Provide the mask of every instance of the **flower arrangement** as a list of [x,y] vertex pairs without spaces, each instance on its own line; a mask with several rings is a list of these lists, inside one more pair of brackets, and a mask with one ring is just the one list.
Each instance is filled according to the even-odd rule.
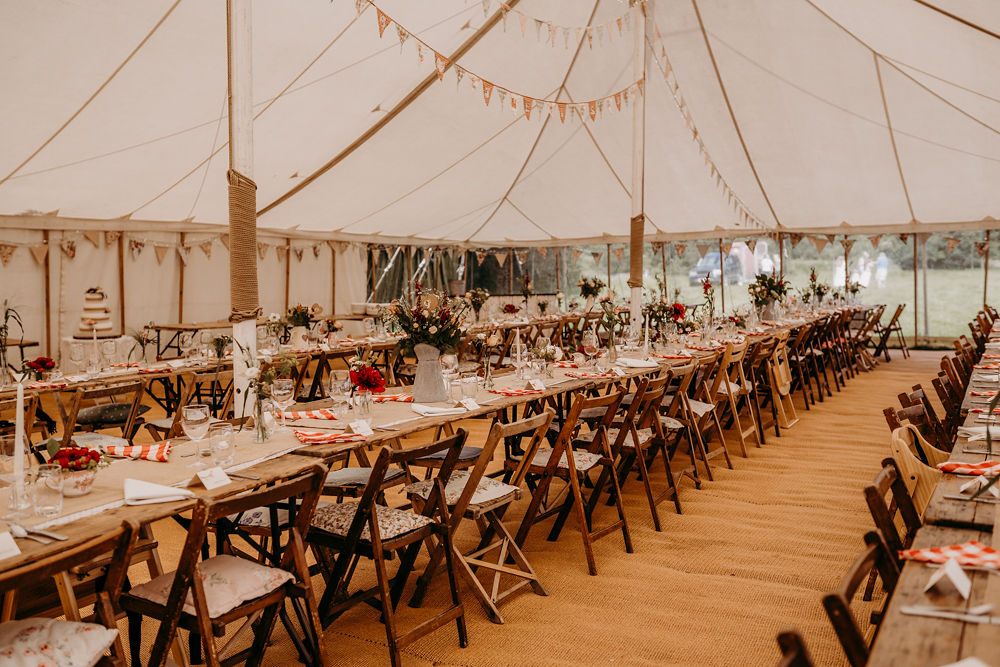
[[60,447],[58,441],[52,439],[47,444],[51,463],[59,465],[62,470],[70,472],[96,469],[102,461],[102,455],[99,451],[83,447]]
[[289,326],[294,327],[309,327],[313,316],[319,314],[322,310],[318,303],[310,307],[298,304],[288,309],[286,316],[286,320]]
[[129,332],[128,336],[136,342],[130,351],[127,360],[131,361],[133,355],[139,350],[143,359],[145,358],[147,347],[155,343],[155,339],[152,333],[152,322],[151,322],[141,329],[135,329]]
[[769,275],[762,273],[756,276],[755,281],[748,286],[748,291],[756,307],[765,305],[770,301],[782,302],[788,292],[789,284],[786,280],[779,278],[774,275]]
[[289,372],[295,366],[293,358],[286,356],[281,356],[274,360],[265,354],[259,359],[237,341],[234,341],[243,356],[247,368],[246,373],[248,384],[243,403],[242,416],[246,414],[247,402],[252,395],[255,399],[254,408],[254,421],[257,440],[265,443],[270,436],[270,424],[274,422],[265,413],[265,404],[271,397],[272,386],[275,379]]
[[537,307],[541,315],[544,316],[547,310],[549,303],[547,300],[539,300],[537,303]]
[[650,322],[654,327],[669,321],[676,323],[684,319],[686,312],[686,308],[681,302],[676,302],[670,303],[665,295],[661,295],[659,298],[648,303],[643,306],[643,315],[649,318]]
[[532,287],[533,287],[531,278],[528,273],[523,273],[522,280],[521,291],[525,302],[525,306],[527,306],[529,298],[532,293]]
[[55,363],[53,359],[44,356],[40,356],[35,359],[24,364],[24,368],[25,372],[34,373],[35,379],[38,380],[42,379],[43,372],[50,371],[55,367]]
[[746,317],[744,313],[738,312],[732,315],[728,316],[729,321],[735,326],[740,329],[746,329]]
[[600,294],[600,291],[607,285],[599,278],[595,276],[590,278],[584,277],[578,281],[577,285],[580,289],[581,296],[585,298],[596,297]]
[[811,297],[815,297],[817,301],[821,301],[830,291],[830,286],[819,282],[815,268],[811,266],[808,286],[799,292],[805,300]]
[[287,331],[287,326],[288,326],[278,313],[270,313],[264,325],[268,335],[280,339]]
[[391,316],[392,323],[406,336],[399,343],[405,353],[412,354],[414,345],[425,344],[434,347],[445,353],[454,351],[462,337],[461,322],[469,304],[463,299],[443,297],[432,291],[424,291],[419,283],[415,283],[415,305],[410,306],[394,301]]
[[850,281],[850,279],[846,279],[845,286],[845,293],[851,294],[853,296],[857,296],[861,289],[862,289],[862,285],[859,283]]
[[490,297],[489,291],[484,288],[475,288],[466,293],[465,298],[474,312],[477,318],[478,318],[482,308]]
[[707,273],[701,283],[702,284],[703,294],[705,297],[704,307],[707,312],[705,317],[711,319],[714,315],[714,297],[715,291],[710,279],[710,275]]
[[488,390],[493,388],[492,367],[491,361],[493,352],[499,354],[501,345],[503,344],[504,338],[500,331],[495,330],[489,334],[481,333],[477,336],[484,348],[484,388]]
[[505,304],[502,310],[505,314],[509,314],[512,315],[517,314],[521,309],[514,304],[510,303]]
[[370,347],[358,347],[353,357],[348,360],[350,378],[353,390],[380,393],[385,392],[385,380],[374,364],[372,352]]
[[225,356],[228,347],[233,341],[232,337],[225,335],[219,335],[212,339],[211,345],[217,361],[219,364]]

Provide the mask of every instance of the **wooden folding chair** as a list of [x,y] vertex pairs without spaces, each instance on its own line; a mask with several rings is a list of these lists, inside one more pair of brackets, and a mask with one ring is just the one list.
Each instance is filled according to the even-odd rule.
[[[172,417],[145,421],[144,426],[154,441],[182,436],[181,417],[184,407],[199,402],[209,406],[210,416],[213,422],[230,421],[229,416],[233,411],[233,399],[234,393],[233,370],[207,371],[185,374],[182,378],[183,390]],[[236,423],[243,420],[231,420]]]
[[[851,603],[859,587],[872,569],[877,569],[887,593],[886,605],[890,599],[899,577],[899,570],[896,558],[889,550],[881,534],[877,531],[867,532],[864,538],[866,546],[842,578],[837,588],[824,596],[823,605],[843,648],[848,661],[852,667],[864,667],[868,659],[870,644],[866,641],[851,612]],[[873,641],[877,633],[877,629],[871,640]]]
[[786,332],[785,335],[788,340],[786,357],[789,361],[789,369],[792,375],[792,386],[789,391],[794,391],[795,385],[800,389],[806,411],[811,409],[810,403],[816,404],[816,396],[813,392],[812,383],[815,378],[819,398],[822,402],[823,397],[822,390],[818,379],[812,374],[810,366],[815,362],[811,358],[812,351],[809,346],[813,328],[812,324],[806,323],[799,327],[792,339]]
[[741,456],[748,456],[747,443],[752,441],[757,447],[761,447],[757,417],[753,410],[750,398],[753,388],[744,371],[744,366],[749,343],[745,341],[738,344],[730,343],[727,350],[728,360],[726,367],[720,367],[718,372],[721,380],[716,391],[716,400],[721,409],[728,408],[724,413],[733,427],[740,449]]
[[950,451],[954,441],[948,434],[944,425],[938,417],[926,393],[919,384],[913,386],[911,392],[902,392],[896,396],[904,408],[916,405],[923,405],[927,427],[934,443],[941,449],[946,449]]
[[[719,416],[720,397],[718,391],[721,385],[725,367],[730,351],[728,345],[726,351],[702,356],[697,359],[694,379],[686,402],[693,419],[694,427],[706,450],[706,458],[710,459],[720,456],[724,458],[728,467],[732,469],[732,465],[725,436]],[[719,445],[714,449],[709,449],[708,444],[711,440],[711,432],[713,428],[719,439]]]
[[768,366],[768,378],[771,389],[771,397],[777,411],[778,425],[782,428],[789,428],[798,421],[797,415],[792,398],[792,376],[787,355],[787,348],[788,332],[780,332],[776,334],[777,341]]
[[958,393],[947,374],[942,371],[932,380],[932,384],[945,411],[945,417],[943,422],[949,440],[954,441],[958,428],[964,421],[961,410],[963,399],[962,394]]
[[711,482],[713,478],[708,459],[707,450],[697,428],[697,417],[690,410],[688,399],[690,387],[695,378],[697,364],[693,362],[682,366],[675,366],[668,369],[666,375],[665,395],[660,408],[660,422],[664,433],[668,440],[667,445],[668,456],[674,457],[682,439],[687,442],[690,461],[689,466],[676,470],[675,484],[679,484],[680,478],[686,475],[691,478],[697,488],[701,489],[701,480],[698,474],[696,460],[700,459],[705,467],[708,478]]
[[948,454],[931,446],[920,434],[918,429],[912,425],[905,425],[893,429],[890,436],[890,450],[904,481],[918,515],[922,515],[935,489],[943,474],[936,466],[946,461],[950,458]]
[[904,358],[909,358],[909,351],[899,321],[906,304],[899,304],[889,322],[885,325],[877,324],[875,328],[875,333],[880,337],[873,353],[874,358],[883,353],[886,362],[890,361],[889,349],[888,346],[889,340],[894,333],[897,337],[900,348]]
[[[23,423],[25,427],[25,438],[31,448],[31,452],[40,463],[44,462],[44,454],[32,442],[32,436],[36,430],[41,430],[41,442],[48,438],[48,431],[44,422],[36,420],[36,414],[39,401],[37,393],[33,392],[25,392],[23,407]],[[0,400],[0,435],[14,435],[17,412],[17,402],[15,398]],[[14,452],[3,452],[11,456]]]
[[[61,447],[69,446],[71,441],[76,441],[79,446],[95,447],[103,445],[131,444],[139,425],[141,403],[145,386],[145,381],[136,381],[94,389],[79,388],[72,394],[68,408],[65,407],[62,394],[56,394],[57,404],[63,424]],[[83,415],[93,414],[84,411],[85,403],[93,402],[94,406],[86,406],[92,409],[100,405],[105,417],[83,420]],[[120,428],[122,432],[122,437],[117,437],[97,432],[97,429]]]
[[[199,498],[193,512],[177,570],[135,587],[120,598],[123,609],[157,619],[160,623],[148,664],[164,667],[168,650],[179,628],[187,629],[201,638],[207,664],[213,667],[244,661],[250,665],[260,665],[276,620],[280,616],[303,662],[308,665],[326,665],[327,658],[306,558],[304,538],[314,512],[325,472],[321,466],[317,465],[291,479],[241,495],[219,500]],[[267,565],[226,553],[204,558],[202,548],[212,524],[235,530],[229,518],[260,507],[283,504],[293,517],[284,528],[287,538],[279,563]],[[254,639],[250,647],[228,656],[238,638],[248,629],[253,631]],[[217,647],[214,638],[226,636],[227,626],[240,621],[244,623],[223,647]],[[288,615],[285,601],[290,601],[304,636],[298,637]]]
[[777,663],[777,667],[813,667],[814,664],[807,650],[803,639],[797,630],[791,629],[780,632],[777,637],[777,641],[782,654],[782,659]]
[[[892,554],[898,554],[900,550],[910,548],[917,531],[923,525],[906,485],[906,481],[892,457],[883,459],[882,466],[873,483],[864,489],[864,495],[876,528],[881,532]],[[870,601],[877,573],[874,569],[865,590],[864,599]],[[897,515],[902,521],[902,535],[898,526]],[[902,563],[897,564],[902,568]]]
[[[600,426],[587,451],[576,451],[570,446],[577,428],[581,411],[588,408],[601,407],[614,413],[620,405],[623,393],[619,391],[602,396],[587,397],[582,389],[574,393],[561,430],[552,448],[540,447],[529,462],[527,471],[529,482],[534,478],[533,496],[514,539],[519,548],[523,546],[532,525],[554,515],[558,515],[549,536],[550,541],[556,540],[568,515],[573,512],[577,518],[589,573],[596,576],[597,570],[592,546],[593,542],[621,530],[627,552],[632,554],[633,548],[615,471],[616,458],[611,450],[605,427]],[[601,528],[593,528],[593,521],[588,509],[596,505],[585,501],[580,488],[594,470],[607,470],[608,474],[603,478],[611,481],[618,519]],[[558,477],[567,483],[565,500],[548,502],[543,508],[552,480]],[[524,455],[508,452],[504,465],[508,478],[523,465]],[[595,484],[591,493],[599,496],[603,489]]]
[[[125,665],[125,655],[118,633],[116,610],[138,529],[134,523],[125,521],[120,527],[105,534],[67,548],[54,555],[0,573],[0,591],[4,600],[4,623],[19,623],[29,626],[37,624],[37,618],[25,618],[20,621],[13,621],[13,612],[19,608],[19,599],[38,586],[55,583],[56,587],[66,584],[74,570],[99,558],[106,558],[106,564],[98,575],[90,577],[94,613],[81,621],[101,626],[109,632],[108,647],[91,648],[91,654],[83,654],[82,643],[78,638],[72,659],[78,664],[95,664],[101,667]],[[67,629],[65,639],[71,639],[74,619],[53,622]],[[111,656],[103,655],[110,648]]]
[[[458,454],[467,437],[465,429],[459,429],[456,434],[428,445],[406,450],[381,449],[360,499],[322,507],[315,512],[308,538],[326,585],[319,603],[320,614],[324,628],[351,607],[376,598],[386,632],[391,662],[394,667],[401,664],[401,649],[451,621],[455,621],[461,647],[468,645],[463,606],[459,598],[450,529],[450,516],[445,503],[445,488],[451,477]],[[426,543],[430,551],[435,544],[442,542],[452,603],[431,618],[404,632],[397,628],[396,609],[421,545]],[[442,451],[448,453],[432,484],[428,498],[419,512],[391,508],[377,503],[385,473],[390,466],[405,467],[409,462]],[[349,589],[358,561],[363,557],[371,559],[375,565],[376,582],[374,586],[351,593]],[[391,581],[385,564],[400,553],[400,566]]]
[[[466,553],[453,545],[459,570],[493,623],[504,623],[498,606],[517,591],[529,585],[537,595],[546,595],[537,574],[501,520],[512,503],[521,498],[521,485],[537,450],[542,442],[555,415],[550,409],[537,415],[507,424],[494,421],[476,464],[471,470],[453,473],[445,488],[445,498],[451,514],[450,527],[453,538],[463,520],[477,526],[481,538],[476,547]],[[520,440],[524,437],[529,438],[520,463],[507,484],[484,475],[499,444],[513,438]],[[419,582],[410,606],[419,605],[442,556],[443,545],[439,545]],[[433,482],[426,480],[408,486],[405,490],[416,508],[420,509],[430,496]],[[504,589],[500,586],[504,577],[516,581]],[[478,575],[485,572],[489,581],[487,586]],[[492,560],[485,559],[490,552],[495,554]]]

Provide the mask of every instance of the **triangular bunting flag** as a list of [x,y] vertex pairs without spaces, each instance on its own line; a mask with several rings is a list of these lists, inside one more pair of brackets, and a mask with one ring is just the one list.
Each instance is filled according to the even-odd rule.
[[305,247],[293,247],[292,250],[297,261],[301,262],[303,258]]
[[687,244],[683,243],[674,243],[674,248],[677,254],[678,258],[682,258],[686,250]]
[[105,247],[111,246],[115,244],[122,235],[122,231],[104,231],[104,237]]
[[154,244],[154,251],[155,255],[158,265],[162,265],[164,259],[170,247],[166,245],[160,245]]
[[851,248],[854,244],[856,240],[852,239],[845,238],[841,240],[841,244],[847,253],[849,253]]
[[321,248],[321,244],[315,244],[312,246],[312,250],[314,257],[314,258],[318,259],[320,255]]
[[487,253],[483,251],[475,251],[475,255],[477,260],[477,265],[481,265],[485,259],[487,255]]
[[494,255],[500,267],[503,267],[508,257],[508,251],[503,251],[495,253]]
[[527,22],[529,17],[525,13],[518,12],[518,16],[522,35],[522,37],[526,37],[526,30]]
[[722,257],[728,257],[729,254],[732,247],[732,242],[725,242],[721,244]]
[[181,259],[182,263],[186,265],[188,261],[190,250],[190,248],[180,245],[176,247],[179,258]]
[[597,101],[589,101],[588,106],[589,116],[592,122],[596,119],[597,109]]
[[444,74],[448,66],[449,61],[440,54],[435,51],[435,66],[438,76],[439,80],[443,80]]
[[95,230],[88,230],[83,232],[84,238],[88,240],[95,248],[100,247],[100,244],[102,236],[102,232]]
[[612,249],[612,252],[616,259],[616,261],[621,262],[623,257],[625,248],[623,247],[617,247]]
[[988,241],[976,241],[975,246],[978,256],[982,257],[985,256],[986,252],[988,248]]
[[519,265],[524,265],[527,260],[528,250],[518,250],[513,252],[514,253]]
[[494,84],[484,79],[482,82],[482,88],[485,105],[489,106],[491,100]]
[[595,263],[595,264],[599,264],[603,256],[603,252],[597,251],[592,251],[591,255]]
[[593,47],[593,41],[594,33],[593,28],[589,27],[585,29],[588,42],[588,46],[591,50]]
[[909,234],[907,233],[902,233],[898,235],[902,243],[906,244],[907,243],[908,243]]
[[220,237],[220,242],[223,244],[228,252],[230,248],[230,236],[227,234],[221,234]]
[[753,238],[749,239],[746,243],[752,254],[753,252],[754,254],[758,239],[754,238]]
[[878,233],[878,235],[869,236],[869,240],[874,248],[877,249],[882,235]]
[[7,265],[11,259],[14,251],[18,247],[14,245],[4,244],[0,244],[0,261],[4,267]]
[[401,26],[397,24],[397,32],[400,44],[400,52],[401,54],[405,42],[409,36],[409,33]]
[[614,94],[614,99],[617,110],[620,111],[621,109],[621,101],[622,95],[620,91]]
[[129,239],[129,249],[131,255],[134,261],[139,257],[146,244],[145,240],[133,239]]
[[30,246],[29,249],[36,262],[39,266],[43,265],[48,253],[48,244],[39,244]]
[[559,102],[557,104],[559,112],[560,121],[564,123],[565,121],[567,107],[567,103]]
[[707,244],[698,243],[696,246],[698,250],[700,257],[704,257],[707,251],[711,248],[711,244]]
[[584,251],[573,248],[571,252],[572,252],[572,257],[574,262],[579,260],[583,253],[583,252]]
[[258,242],[257,245],[258,255],[260,260],[264,260],[267,254],[268,247],[269,247],[267,243]]
[[383,35],[385,30],[388,26],[391,21],[389,18],[381,9],[377,9],[377,16],[378,28],[380,39]]
[[823,249],[828,245],[828,241],[825,237],[821,236],[813,236],[809,238],[815,246],[817,250],[817,252],[822,253]]
[[522,98],[522,104],[526,118],[530,121],[533,102],[533,99],[526,96]]
[[63,253],[70,259],[75,258],[76,252],[76,245],[75,241],[67,239],[63,239],[60,243],[60,247]]
[[825,236],[831,244],[836,242],[836,235],[834,234],[829,234]]
[[555,24],[549,23],[548,26],[549,36],[549,40],[548,40],[553,48],[556,44],[556,39],[558,28]]
[[205,255],[207,259],[211,259],[212,240],[208,240],[199,244],[199,247]]
[[620,37],[622,34],[623,28],[622,19],[621,17],[620,17],[616,19],[616,22]]
[[945,238],[947,245],[947,251],[949,254],[953,252],[956,247],[961,243],[961,239],[953,237],[947,237]]
[[541,247],[536,248],[536,250],[541,257],[543,258],[547,258],[548,252],[548,247],[544,246],[539,246]]

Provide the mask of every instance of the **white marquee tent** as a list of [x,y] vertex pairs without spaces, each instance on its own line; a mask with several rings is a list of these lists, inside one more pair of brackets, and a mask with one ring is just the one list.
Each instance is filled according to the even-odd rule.
[[[261,300],[265,310],[279,309],[286,287],[296,301],[330,303],[335,284],[338,307],[364,296],[364,242],[490,247],[566,245],[627,240],[632,177],[633,23],[627,2],[612,0],[361,0],[254,2],[254,142],[260,239],[272,247],[261,262]],[[784,232],[866,233],[990,229],[1000,215],[1000,5],[990,0],[936,0],[938,11],[919,0],[655,0],[646,33],[645,236],[658,240]],[[40,265],[28,251],[49,239],[51,327],[68,336],[86,283],[100,283],[124,303],[130,324],[178,317],[178,272],[185,270],[184,319],[219,318],[217,281],[225,282],[226,168],[226,9],[222,0],[39,0],[0,3],[0,91],[0,243],[19,247],[0,270],[0,278],[38,331],[45,307]],[[142,276],[142,287],[118,296],[114,245],[80,236],[89,229],[125,233],[118,248],[131,284]],[[439,82],[434,51],[450,60]],[[58,250],[75,239],[76,257]],[[613,95],[630,92],[619,112]],[[530,120],[525,114],[525,97],[534,101]],[[346,250],[322,241],[353,242]]]

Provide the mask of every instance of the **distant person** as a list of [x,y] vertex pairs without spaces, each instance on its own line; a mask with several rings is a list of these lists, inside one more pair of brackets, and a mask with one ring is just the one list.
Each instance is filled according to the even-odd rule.
[[845,285],[846,274],[845,276],[845,260],[843,256],[839,255],[834,259],[833,267],[832,288],[843,288]]
[[872,263],[869,255],[867,251],[865,251],[859,260],[857,266],[858,275],[857,279],[857,283],[866,288],[869,286],[871,278],[872,268]]
[[769,254],[766,253],[760,258],[759,265],[760,272],[769,275],[773,272],[775,268],[774,263]]
[[887,255],[883,252],[879,252],[876,262],[876,283],[879,288],[884,288],[888,274],[889,266],[889,261]]

